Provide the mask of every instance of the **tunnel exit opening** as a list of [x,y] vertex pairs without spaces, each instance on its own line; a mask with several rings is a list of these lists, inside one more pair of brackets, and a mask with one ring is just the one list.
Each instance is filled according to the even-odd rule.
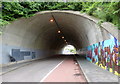
[[63,48],[62,53],[63,54],[76,54],[76,48],[72,45],[67,45]]

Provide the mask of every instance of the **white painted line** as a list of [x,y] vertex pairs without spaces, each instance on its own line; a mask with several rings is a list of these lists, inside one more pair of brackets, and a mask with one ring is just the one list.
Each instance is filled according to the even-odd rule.
[[61,62],[48,73],[40,82],[43,82],[54,70],[61,64],[62,64],[65,59]]

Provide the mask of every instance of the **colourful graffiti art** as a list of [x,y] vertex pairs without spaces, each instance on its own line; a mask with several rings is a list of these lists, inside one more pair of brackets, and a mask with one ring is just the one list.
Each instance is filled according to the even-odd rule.
[[120,66],[120,56],[119,51],[120,45],[118,45],[118,40],[116,38],[112,38],[112,39],[107,40],[94,44],[87,47],[87,53],[86,57],[88,61],[89,59],[89,61],[94,63],[102,68],[107,70],[115,74],[115,75],[119,75],[120,77],[120,68],[119,70]]

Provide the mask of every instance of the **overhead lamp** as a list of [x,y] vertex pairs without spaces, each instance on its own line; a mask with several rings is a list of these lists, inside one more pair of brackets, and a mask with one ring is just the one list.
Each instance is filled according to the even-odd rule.
[[62,36],[62,39],[64,39],[64,36]]
[[53,22],[54,20],[55,19],[50,19],[50,22]]
[[58,33],[61,33],[61,31],[58,31]]
[[67,41],[65,40],[64,40],[65,42]]

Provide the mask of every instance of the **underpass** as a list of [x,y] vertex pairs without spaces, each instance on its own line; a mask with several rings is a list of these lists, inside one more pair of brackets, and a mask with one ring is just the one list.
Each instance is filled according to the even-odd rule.
[[[1,48],[2,56],[2,60],[0,61],[3,66],[7,66],[8,63],[12,63],[10,57],[14,58],[17,62],[25,60],[40,59],[40,61],[34,61],[30,64],[24,67],[19,68],[11,72],[9,72],[3,75],[3,81],[6,82],[15,82],[13,81],[20,82],[20,81],[27,82],[40,82],[45,76],[48,73],[64,59],[62,58],[66,58],[68,56],[61,57],[62,52],[62,48],[66,46],[67,45],[73,45],[76,49],[76,53],[79,55],[76,57],[82,57],[81,53],[84,54],[87,60],[91,62],[88,63],[93,63],[100,67],[104,69],[108,72],[109,71],[111,77],[111,73],[115,79],[111,78],[110,80],[108,79],[104,80],[103,82],[107,80],[107,82],[114,82],[118,81],[117,76],[119,75],[118,50],[119,45],[118,44],[118,30],[112,24],[107,22],[101,23],[101,25],[98,24],[99,20],[99,19],[81,13],[77,11],[64,11],[57,10],[53,11],[45,11],[35,14],[35,16],[28,18],[21,18],[17,20],[6,26],[3,34],[2,41],[2,50]],[[101,80],[97,80],[96,78],[96,81],[88,78],[91,82],[100,82],[104,79]],[[15,74],[18,73],[18,77],[17,79]],[[84,70],[81,69],[82,73],[85,73]],[[41,60],[46,59],[46,62]],[[80,62],[80,59],[75,59]],[[93,74],[95,74],[95,71],[93,71]],[[23,79],[24,76],[27,79]],[[76,73],[71,73],[72,75]],[[101,77],[98,74],[99,78]],[[50,58],[49,60],[46,58]],[[23,70],[23,74],[21,74],[22,72]],[[86,78],[85,74],[84,74],[85,78]]]

